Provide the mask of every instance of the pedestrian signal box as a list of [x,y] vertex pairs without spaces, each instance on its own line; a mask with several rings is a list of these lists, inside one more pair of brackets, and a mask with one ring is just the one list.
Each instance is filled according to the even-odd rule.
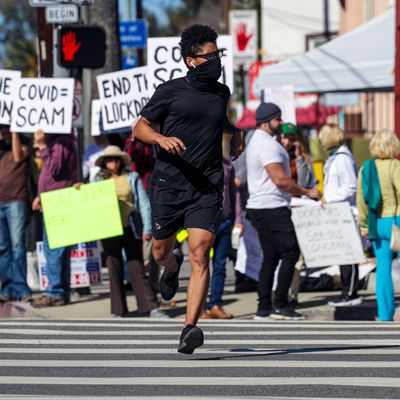
[[92,69],[104,67],[105,62],[105,32],[102,27],[84,26],[64,26],[59,28],[58,41],[58,63],[61,67],[68,68],[88,68]]

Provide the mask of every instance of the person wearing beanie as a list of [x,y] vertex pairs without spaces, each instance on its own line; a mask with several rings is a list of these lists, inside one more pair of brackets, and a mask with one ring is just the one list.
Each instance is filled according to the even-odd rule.
[[[264,319],[268,317],[281,320],[298,320],[306,318],[290,307],[288,303],[288,292],[291,282],[295,265],[300,255],[299,247],[291,218],[290,203],[292,196],[306,196],[312,199],[319,200],[322,195],[316,188],[308,189],[298,184],[291,176],[289,155],[285,149],[273,136],[279,136],[282,131],[281,111],[277,105],[272,103],[262,103],[256,110],[257,127],[248,145],[246,153],[247,177],[249,193],[249,198],[247,204],[248,216],[258,233],[264,256],[263,263],[259,274],[258,291],[258,308],[255,319]],[[275,271],[280,261],[281,262],[275,294],[274,304],[271,300],[272,289]]]

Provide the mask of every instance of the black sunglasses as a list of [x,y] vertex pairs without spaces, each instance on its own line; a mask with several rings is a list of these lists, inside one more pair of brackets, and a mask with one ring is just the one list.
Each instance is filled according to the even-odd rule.
[[225,49],[219,49],[219,50],[212,52],[204,54],[197,54],[192,56],[193,58],[197,58],[200,57],[205,59],[209,61],[211,61],[217,58],[223,58],[221,57],[225,56]]

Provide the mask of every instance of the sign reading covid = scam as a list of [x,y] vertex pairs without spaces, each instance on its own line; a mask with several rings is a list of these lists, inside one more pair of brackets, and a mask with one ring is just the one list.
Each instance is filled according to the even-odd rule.
[[13,88],[21,75],[21,71],[4,70],[0,70],[0,124],[4,124],[9,125],[11,122],[11,117],[13,105]]
[[148,85],[146,75],[147,71],[147,67],[140,67],[97,76],[98,89],[102,107],[101,111],[103,127],[107,131],[122,128],[129,127],[139,115],[140,111],[149,100],[148,91]]
[[20,78],[15,84],[13,90],[13,103],[11,130],[17,132],[33,132],[41,128],[46,133],[55,133],[68,134],[71,132],[73,108],[74,86],[74,79],[70,78]]
[[356,264],[365,262],[365,257],[362,246],[360,234],[351,211],[350,205],[346,202],[327,204],[323,207],[318,206],[296,207],[292,209],[292,218],[300,248],[306,263],[307,267],[318,267],[334,265],[341,265]]
[[[165,38],[149,38],[147,45],[148,72],[147,73],[149,88],[151,95],[159,85],[169,80],[185,76],[188,69],[185,65],[181,55],[179,45],[180,37],[167,37]],[[227,85],[232,93],[234,89],[233,74],[233,46],[232,37],[228,35],[220,35],[217,40],[217,45],[219,49],[225,49],[225,56],[221,59],[223,68],[221,77],[219,81]]]

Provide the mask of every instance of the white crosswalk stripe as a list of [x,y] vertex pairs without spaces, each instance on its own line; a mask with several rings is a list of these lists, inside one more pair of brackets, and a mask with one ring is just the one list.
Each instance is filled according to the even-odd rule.
[[400,398],[400,324],[384,324],[357,322],[299,322],[291,323],[250,321],[252,320],[206,321],[199,323],[205,334],[205,344],[192,355],[181,355],[176,352],[182,320],[165,321],[145,319],[133,319],[118,321],[114,319],[72,320],[24,320],[0,320],[0,399],[81,399],[121,399],[184,398],[299,399],[360,398],[369,399]]

